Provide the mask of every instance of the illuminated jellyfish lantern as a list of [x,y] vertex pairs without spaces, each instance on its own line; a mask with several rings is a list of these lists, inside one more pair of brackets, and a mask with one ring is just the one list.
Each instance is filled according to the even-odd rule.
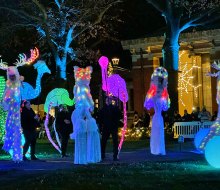
[[51,136],[50,131],[48,125],[49,121],[49,117],[50,113],[52,116],[52,109],[50,108],[58,106],[62,104],[67,105],[72,107],[75,102],[75,101],[69,98],[69,94],[67,90],[62,88],[56,88],[54,89],[48,93],[44,106],[44,111],[47,113],[46,118],[44,125],[45,125],[46,134],[49,140],[56,150],[61,153],[61,143],[59,139],[58,133],[57,133],[55,125],[55,120],[53,124],[53,129],[55,133],[55,135],[58,145],[54,141]]
[[210,128],[203,128],[205,129],[201,128],[195,136],[194,140],[194,144],[196,149],[202,153],[204,152],[200,150],[199,150],[199,146],[200,146],[203,140],[208,134],[210,130]]
[[220,143],[220,136],[216,136],[212,138],[207,144],[205,148],[205,157],[208,163],[212,166],[216,168],[220,168],[220,151],[219,147]]

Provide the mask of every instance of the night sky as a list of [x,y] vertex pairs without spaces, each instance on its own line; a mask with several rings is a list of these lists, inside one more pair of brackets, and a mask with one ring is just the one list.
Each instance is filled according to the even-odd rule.
[[[110,59],[116,56],[120,58],[120,66],[131,70],[131,57],[129,51],[123,51],[122,46],[121,48],[120,40],[123,40],[137,38],[154,35],[161,32],[165,25],[163,19],[155,9],[144,0],[128,0],[119,6],[120,12],[120,19],[122,22],[115,24],[114,28],[116,35],[117,41],[105,41],[99,45],[102,55],[107,55]],[[29,53],[29,49],[34,47],[37,41],[37,36],[33,32],[30,36],[30,31],[24,30],[26,29],[21,29],[11,41],[10,36],[7,42],[7,48],[0,47],[0,55],[2,55],[3,60],[11,64],[16,60],[19,53]],[[35,81],[37,74],[35,70],[31,67],[27,66],[25,67],[19,68],[19,72],[25,77],[25,81],[28,81],[31,85],[35,86]],[[55,65],[53,64],[50,65],[46,59],[48,65],[52,71],[53,75],[55,71]],[[67,70],[71,70],[69,76],[72,75],[72,66],[71,64],[67,66]],[[118,10],[114,8],[110,14],[115,14]],[[0,75],[5,75],[5,71],[0,71]],[[1,21],[6,18],[0,18],[0,25],[2,25]],[[48,75],[42,79],[47,80]],[[51,78],[48,80],[52,80],[53,76],[49,76]]]
[[[144,0],[126,0],[124,3],[119,5],[118,9],[112,8],[115,10],[110,10],[110,14],[115,14],[115,12],[119,14],[120,19],[122,22],[115,24],[114,28],[116,37],[119,41],[122,40],[138,38],[148,36],[154,36],[163,33],[165,26],[164,20],[160,15],[158,11],[157,11],[149,4]],[[32,47],[36,40],[37,41],[36,37],[28,35],[29,31],[21,30],[16,34],[16,36],[12,42],[9,37],[9,45],[10,51],[0,48],[0,54],[2,54],[8,62],[13,62],[16,58],[18,53],[27,51],[28,47]],[[121,51],[120,43],[111,41],[107,41],[100,45],[100,48],[104,50],[103,54],[108,53],[105,51],[109,51],[109,55],[112,56],[117,55],[118,51]],[[0,18],[0,26],[1,24],[1,20],[4,20],[4,18]],[[12,17],[11,19],[17,19]]]
[[[116,35],[117,41],[106,41],[100,44],[99,46],[102,55],[107,55],[110,59],[116,56],[120,58],[120,66],[129,69],[131,69],[132,66],[130,53],[127,51],[123,51],[120,42],[122,40],[142,38],[147,37],[161,35],[165,32],[166,25],[164,19],[156,9],[146,2],[146,0],[126,0],[125,3],[120,5],[119,10],[117,9],[112,10],[111,14],[115,14],[115,12],[119,11],[120,19],[123,22],[115,24],[114,28]],[[13,41],[9,41],[8,45],[8,49],[3,49],[0,45],[0,55],[2,55],[4,61],[12,63],[17,59],[17,55],[22,52],[28,53],[28,49],[33,48],[33,47],[37,40],[37,35],[29,36],[29,31],[21,30],[16,36]],[[24,76],[26,76],[27,81],[34,85],[35,79],[36,73],[33,68],[18,68]],[[53,70],[55,70],[55,66],[52,64],[48,66]],[[72,65],[68,65],[68,69],[72,70]],[[1,21],[5,19],[0,17],[0,25],[2,24]],[[6,73],[1,71],[0,71],[1,76]]]

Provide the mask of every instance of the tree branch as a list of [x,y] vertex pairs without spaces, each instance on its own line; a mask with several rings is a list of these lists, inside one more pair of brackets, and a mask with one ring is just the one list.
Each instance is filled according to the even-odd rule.
[[95,25],[101,22],[104,15],[114,4],[120,3],[124,2],[122,0],[118,0],[113,2],[112,2],[106,6],[104,10],[102,10],[102,11],[99,15],[97,20],[95,21],[94,25]]
[[61,3],[62,5],[63,4],[65,0],[61,0],[61,2],[60,4],[59,0],[55,0],[55,4],[57,5],[60,10],[61,7]]
[[26,17],[35,21],[41,22],[42,21],[41,18],[34,16],[31,15],[23,11],[19,10],[12,9],[5,7],[0,7],[0,9],[5,10],[14,14],[20,17],[25,18],[27,21]]
[[201,22],[197,23],[197,25],[202,25],[209,24],[215,22],[215,21],[220,19],[220,15],[217,16],[216,15],[213,19],[209,20],[211,19]]
[[45,8],[42,4],[40,4],[38,0],[32,0],[32,1],[39,9],[43,14],[44,21],[45,20],[47,19],[47,14]]
[[47,40],[48,43],[50,48],[51,48],[53,54],[55,58],[55,59],[60,60],[60,58],[57,51],[56,52],[56,48],[54,42],[51,38],[50,33],[49,35],[49,31],[46,21],[47,23],[47,14],[44,6],[37,1],[39,0],[32,0],[32,1],[39,9],[43,14],[43,26]]
[[180,28],[180,32],[184,31],[185,30],[190,27],[202,25],[201,23],[195,23],[205,17],[206,15],[214,13],[216,10],[217,9],[212,9],[208,11],[206,11],[202,14],[196,17],[195,17],[187,22]]
[[67,34],[65,46],[64,51],[64,53],[66,56],[70,45],[73,40],[72,36],[74,28],[74,26],[72,26],[69,30]]
[[[92,25],[93,26],[98,24],[102,21],[104,14],[115,4],[124,2],[122,0],[118,0],[113,2],[112,2],[105,7],[106,8],[102,10],[100,14],[99,14],[97,19],[96,19]],[[76,38],[92,26],[88,25],[86,26],[88,27],[85,27],[71,38],[75,39]]]
[[60,9],[61,6],[59,0],[55,0],[55,2],[59,9]]
[[[161,7],[159,2],[156,0],[145,0],[152,5],[154,7],[160,12],[163,13],[164,11],[162,7]],[[168,0],[166,0],[166,1],[167,1]]]

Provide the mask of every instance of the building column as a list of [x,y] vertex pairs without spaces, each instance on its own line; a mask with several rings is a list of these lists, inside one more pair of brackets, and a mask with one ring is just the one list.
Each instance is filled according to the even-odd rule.
[[[143,114],[144,108],[144,102],[147,91],[149,89],[150,85],[151,76],[153,72],[155,66],[155,61],[153,58],[152,60],[145,58],[139,58],[141,59],[137,59],[137,60],[133,65],[132,73],[133,83],[134,101],[134,111],[136,111],[141,115]],[[157,63],[156,63],[157,66],[159,64]],[[140,65],[143,64],[142,66]]]

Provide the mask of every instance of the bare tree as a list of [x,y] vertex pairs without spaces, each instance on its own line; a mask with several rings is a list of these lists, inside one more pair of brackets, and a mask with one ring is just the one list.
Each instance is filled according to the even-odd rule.
[[164,41],[163,50],[164,66],[168,69],[174,70],[178,70],[178,63],[179,41],[179,37],[181,33],[191,27],[195,27],[207,24],[220,19],[220,0],[168,0],[164,1],[156,0],[145,0],[152,5],[159,11],[160,11],[166,22],[165,43]]
[[121,0],[80,0],[76,1],[68,0],[55,0],[51,1],[35,0],[17,0],[10,3],[9,0],[3,0],[0,7],[1,13],[5,18],[2,27],[8,31],[18,28],[18,27],[33,28],[37,31],[39,39],[42,44],[48,44],[57,66],[60,78],[66,79],[66,68],[68,57],[72,60],[76,59],[77,57],[73,44],[82,44],[92,38],[99,35],[107,35],[106,29],[107,25],[102,22],[105,18],[105,14],[109,12],[112,7],[121,2]]
[[171,96],[171,104],[172,102],[171,108],[178,109],[178,94],[177,90],[178,82],[178,73],[175,71],[178,71],[179,53],[179,37],[182,32],[192,27],[203,26],[216,20],[220,18],[220,0],[163,0],[165,1],[157,0],[145,0],[149,3],[159,11],[164,18],[166,23],[165,39],[162,50],[163,54],[163,62],[164,66],[168,69],[169,75],[169,91],[172,91]]

